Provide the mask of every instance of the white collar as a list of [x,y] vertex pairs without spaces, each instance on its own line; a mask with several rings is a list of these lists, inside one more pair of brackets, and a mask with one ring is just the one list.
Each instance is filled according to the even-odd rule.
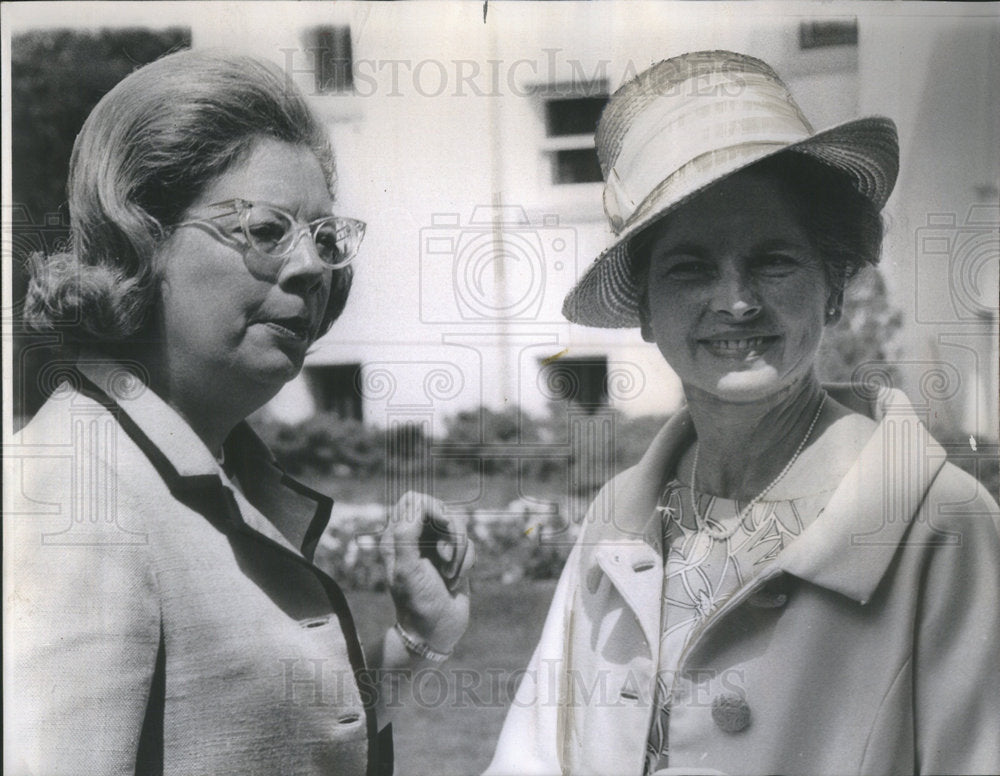
[[[781,570],[864,603],[868,601],[884,575],[910,523],[929,517],[920,513],[926,492],[945,462],[946,455],[919,420],[902,391],[885,388],[863,408],[853,401],[856,409],[865,409],[879,424],[821,514],[774,562]],[[618,545],[644,547],[662,557],[660,516],[653,510],[666,478],[672,475],[680,456],[694,438],[693,425],[686,407],[674,416],[658,434],[639,463],[606,485],[596,497],[588,520],[586,544],[592,556],[596,548]],[[840,392],[830,388],[836,398],[840,401]],[[590,563],[585,553],[584,568]]]

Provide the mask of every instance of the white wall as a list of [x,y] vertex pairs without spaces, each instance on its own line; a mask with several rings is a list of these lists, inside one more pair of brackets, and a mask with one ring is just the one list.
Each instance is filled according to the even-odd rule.
[[867,20],[861,41],[861,111],[883,113],[895,119],[900,129],[901,173],[887,212],[890,222],[883,263],[892,299],[905,315],[899,367],[909,396],[925,414],[933,430],[961,429],[980,440],[996,442],[998,435],[997,341],[998,269],[1000,265],[998,186],[1000,179],[1000,22],[994,4],[933,4],[881,8]]

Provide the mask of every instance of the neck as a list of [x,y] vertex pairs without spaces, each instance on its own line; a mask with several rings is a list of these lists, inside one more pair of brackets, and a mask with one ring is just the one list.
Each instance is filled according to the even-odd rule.
[[164,363],[162,359],[148,357],[148,351],[137,348],[125,349],[120,347],[111,352],[80,353],[82,358],[110,359],[131,366],[152,391],[179,414],[202,441],[213,455],[220,456],[224,442],[236,425],[273,397],[274,391],[257,390],[237,391],[224,389],[219,374],[191,374],[181,366]]
[[237,402],[209,402],[203,392],[192,395],[173,386],[159,384],[151,386],[154,391],[184,419],[213,455],[220,457],[224,442],[235,426],[249,414],[252,409],[244,412],[236,407]]
[[[696,490],[722,497],[745,500],[758,496],[785,467],[806,435],[823,398],[823,392],[815,374],[811,374],[780,394],[757,401],[738,403],[723,400],[696,390],[685,390],[689,408],[698,438],[698,457],[697,482],[691,483]],[[683,479],[691,480],[691,460],[689,455]],[[818,437],[820,428],[813,429],[810,441]]]

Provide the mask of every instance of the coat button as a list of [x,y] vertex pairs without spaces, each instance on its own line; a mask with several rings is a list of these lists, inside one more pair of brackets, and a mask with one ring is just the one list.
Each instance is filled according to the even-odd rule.
[[722,694],[713,699],[712,706],[712,717],[717,726],[722,730],[728,733],[737,733],[749,727],[751,714],[749,706],[744,698],[735,694]]

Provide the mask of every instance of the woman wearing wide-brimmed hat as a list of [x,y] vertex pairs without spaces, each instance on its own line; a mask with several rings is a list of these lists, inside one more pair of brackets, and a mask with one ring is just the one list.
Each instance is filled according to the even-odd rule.
[[563,312],[575,323],[605,327],[641,327],[683,382],[687,406],[664,427],[639,463],[607,484],[593,504],[555,595],[540,642],[506,720],[490,773],[838,773],[1000,773],[1000,542],[997,505],[975,480],[951,465],[897,390],[885,390],[868,401],[863,391],[823,389],[815,365],[823,329],[840,318],[845,285],[856,272],[878,260],[882,233],[880,214],[896,179],[899,149],[892,121],[869,117],[815,133],[776,74],[762,61],[728,51],[689,53],[660,63],[623,86],[611,99],[598,127],[597,146],[606,182],[604,206],[616,238],[568,295]]

